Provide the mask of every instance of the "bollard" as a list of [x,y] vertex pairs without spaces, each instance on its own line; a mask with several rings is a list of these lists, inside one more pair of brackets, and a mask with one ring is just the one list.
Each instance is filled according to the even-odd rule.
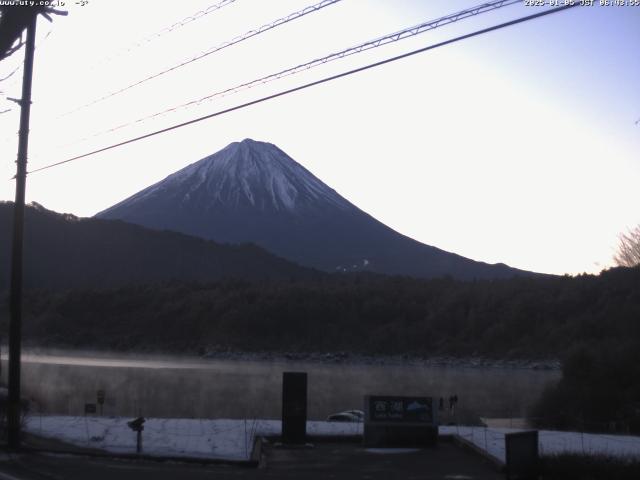
[[136,451],[139,455],[142,451],[142,431],[144,430],[144,426],[145,418],[143,417],[139,417],[131,421],[127,422],[127,426],[137,433],[137,440]]

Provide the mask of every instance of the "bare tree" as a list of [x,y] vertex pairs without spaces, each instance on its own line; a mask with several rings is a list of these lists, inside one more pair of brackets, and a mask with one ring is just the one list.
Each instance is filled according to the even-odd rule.
[[640,265],[640,225],[639,225],[625,233],[621,233],[619,236],[619,242],[616,253],[614,255],[614,262],[619,266],[633,267],[634,266]]

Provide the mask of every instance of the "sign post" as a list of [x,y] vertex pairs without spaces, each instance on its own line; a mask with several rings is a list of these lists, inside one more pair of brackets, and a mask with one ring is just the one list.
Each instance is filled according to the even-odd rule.
[[100,414],[102,417],[103,413],[103,406],[105,402],[105,395],[106,395],[104,390],[98,390],[97,393],[97,402],[100,407]]
[[142,451],[142,431],[144,430],[144,426],[145,418],[143,417],[139,417],[126,423],[130,429],[137,433],[137,439],[136,437],[137,442],[136,447],[137,454],[140,454]]

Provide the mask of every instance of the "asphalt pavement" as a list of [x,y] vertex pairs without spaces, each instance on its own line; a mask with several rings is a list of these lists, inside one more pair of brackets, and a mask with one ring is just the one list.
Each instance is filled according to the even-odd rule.
[[273,443],[266,444],[262,453],[262,460],[258,468],[235,465],[210,465],[190,464],[178,462],[100,458],[85,456],[36,453],[5,454],[0,455],[0,480],[152,480],[241,479],[361,479],[374,480],[378,479],[471,480],[485,480],[504,479],[504,475],[497,472],[496,467],[475,453],[443,440],[436,448],[414,449],[366,449],[359,443],[316,443],[306,448],[282,448]]

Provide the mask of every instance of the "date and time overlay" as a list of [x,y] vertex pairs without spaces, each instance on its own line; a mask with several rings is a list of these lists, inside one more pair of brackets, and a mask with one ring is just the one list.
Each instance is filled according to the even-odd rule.
[[523,4],[528,7],[559,7],[571,5],[572,6],[576,5],[588,7],[598,6],[605,7],[640,7],[640,0],[523,0]]
[[[527,7],[550,7],[577,6],[592,7],[596,6],[605,7],[640,7],[640,0],[522,0],[523,5]],[[97,0],[83,0],[0,0],[0,5],[27,6],[67,7],[72,5],[77,6],[85,6]]]

